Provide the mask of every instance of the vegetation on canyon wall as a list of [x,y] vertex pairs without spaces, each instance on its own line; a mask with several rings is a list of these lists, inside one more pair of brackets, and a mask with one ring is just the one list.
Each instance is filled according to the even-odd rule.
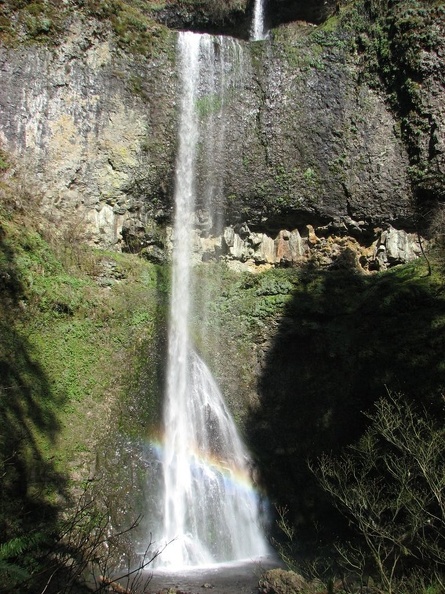
[[[324,271],[309,263],[297,269],[274,269],[258,275],[232,273],[223,263],[199,267],[194,335],[199,349],[207,355],[239,425],[259,461],[261,476],[272,502],[279,506],[282,524],[292,538],[286,554],[298,561],[316,549],[320,557],[311,566],[338,576],[346,569],[364,580],[369,573],[380,576],[384,592],[396,591],[402,576],[411,576],[418,592],[439,592],[443,554],[443,476],[419,474],[412,455],[432,447],[428,473],[442,465],[445,311],[443,250],[428,254],[433,264],[430,276],[424,260],[373,275],[358,274],[346,256]],[[56,226],[41,216],[38,197],[15,171],[10,156],[0,151],[0,354],[0,412],[3,428],[0,439],[0,573],[0,591],[49,592],[56,582],[51,576],[60,571],[67,590],[74,587],[62,572],[75,555],[93,550],[108,529],[109,513],[117,534],[132,526],[138,510],[120,510],[118,502],[140,468],[125,482],[110,473],[111,465],[95,455],[112,433],[127,441],[144,439],[159,422],[159,396],[162,392],[168,271],[133,255],[99,251],[87,246],[79,225]],[[338,14],[312,32],[311,68],[317,68],[316,47],[347,44],[363,58],[362,77],[386,96],[400,120],[400,132],[409,151],[412,178],[423,222],[443,198],[443,178],[435,158],[440,154],[434,121],[422,101],[421,84],[426,71],[420,55],[436,47],[444,22],[443,2],[340,2]],[[8,0],[0,3],[0,35],[3,43],[60,43],[66,20],[74,9],[110,25],[119,48],[146,55],[156,50],[165,31],[158,17],[170,2],[79,0],[67,3]],[[245,2],[181,2],[184,11],[207,10],[208,19],[223,18],[222,11],[245,11]],[[202,293],[199,275],[211,280],[210,292]],[[333,512],[331,493],[348,520]],[[436,215],[434,234],[443,237],[443,225]],[[70,547],[60,536],[72,529]],[[109,487],[100,478],[104,466],[108,474]],[[378,522],[382,506],[387,531]],[[429,491],[424,485],[430,475],[435,487]],[[72,507],[73,515],[60,515],[61,510]],[[86,541],[85,534],[96,534],[98,540]],[[396,428],[384,424],[389,419],[399,423]],[[312,168],[305,173],[315,185]],[[404,500],[389,497],[400,492]],[[292,180],[279,178],[287,186]]]
[[175,24],[179,27],[186,22],[191,26],[205,28],[220,20],[233,19],[234,14],[238,17],[246,14],[246,3],[241,0],[188,0],[180,2],[174,2],[154,0],[72,0],[62,3],[57,0],[6,0],[0,4],[0,37],[3,42],[11,44],[27,41],[55,44],[63,40],[67,23],[74,12],[82,14],[87,18],[93,18],[109,23],[119,46],[124,50],[147,56],[158,50],[167,29],[164,24]]
[[[1,338],[0,411],[2,422],[0,445],[0,527],[2,547],[0,551],[0,591],[37,592],[51,582],[49,590],[70,591],[85,565],[104,552],[103,546],[105,535],[124,532],[140,514],[129,512],[123,526],[112,512],[103,485],[99,487],[100,468],[95,460],[96,452],[109,431],[116,435],[125,427],[127,438],[131,434],[125,421],[130,406],[137,406],[144,432],[156,413],[156,397],[149,402],[138,397],[142,381],[144,394],[158,387],[158,365],[163,352],[159,336],[166,334],[163,328],[167,286],[163,272],[141,259],[121,254],[95,251],[85,245],[78,229],[56,227],[38,215],[38,197],[7,170],[8,157],[3,153],[6,172],[1,182],[0,277]],[[58,515],[62,508],[72,510],[63,516]],[[76,569],[73,574],[64,567],[65,563]],[[87,487],[94,474],[94,487]],[[80,564],[68,561],[73,555]]]
[[56,1],[36,2],[30,2],[26,0],[9,0],[0,6],[0,37],[4,43],[12,45],[19,43],[32,43],[57,44],[64,38],[69,20],[75,11],[76,15],[83,14],[85,18],[94,18],[110,24],[118,46],[127,51],[146,56],[151,55],[154,51],[158,51],[167,30],[152,18],[151,9],[152,4],[143,2],[123,2],[119,0],[112,0],[108,2],[96,0],[82,0],[62,4]]
[[[222,267],[216,272],[208,310],[204,306],[209,293],[198,301],[197,328],[207,325],[211,332],[201,332],[200,348],[205,351],[230,405],[259,461],[265,488],[277,508],[278,531],[274,533],[276,545],[291,568],[311,578],[339,577],[338,587],[352,592],[369,585],[370,576],[377,580],[382,592],[440,592],[444,557],[442,535],[444,519],[443,498],[443,394],[445,367],[441,353],[444,349],[445,302],[443,292],[443,256],[440,250],[428,254],[434,263],[431,276],[424,260],[375,275],[360,274],[346,257],[324,271],[311,264],[295,269],[274,269],[259,275],[235,274]],[[201,269],[207,280],[212,277],[212,268]],[[333,500],[340,513],[333,511]]]
[[408,0],[402,2],[374,1],[347,4],[338,18],[341,25],[354,31],[355,49],[363,57],[363,72],[369,83],[384,92],[400,123],[400,131],[410,159],[410,174],[419,210],[419,216],[424,220],[430,218],[432,202],[443,199],[445,187],[443,174],[440,165],[441,140],[438,130],[441,125],[439,112],[435,110],[434,101],[426,98],[424,87],[432,91],[436,84],[442,84],[444,73],[441,56],[445,27],[445,7],[443,2]]
[[[88,248],[72,230],[57,230],[40,222],[31,204],[35,197],[9,180],[2,184],[1,289],[2,418],[7,420],[1,443],[1,512],[4,572],[6,590],[18,580],[21,592],[34,591],[65,558],[58,550],[60,533],[75,520],[84,531],[104,530],[104,509],[118,532],[126,529],[138,515],[137,507],[121,512],[119,502],[141,468],[133,462],[131,481],[125,483],[115,466],[132,464],[112,456],[108,466],[94,458],[103,441],[127,445],[145,437],[159,420],[157,398],[162,391],[162,353],[165,346],[166,271],[130,254],[105,253]],[[311,567],[338,575],[344,570],[334,562],[333,535],[354,544],[348,558],[352,563],[359,550],[359,539],[332,510],[332,505],[306,465],[320,457],[325,471],[344,447],[367,435],[368,415],[388,390],[404,392],[402,407],[422,406],[439,421],[445,372],[442,359],[445,317],[443,259],[432,253],[433,273],[430,277],[422,261],[374,275],[359,274],[346,259],[333,269],[321,270],[309,264],[299,269],[274,269],[259,275],[233,273],[223,264],[205,264],[198,268],[197,309],[194,319],[196,343],[209,361],[233,411],[260,464],[260,472],[272,502],[287,512],[285,520],[296,532],[287,554],[300,561],[312,549],[320,556]],[[209,293],[201,294],[200,274],[211,280]],[[59,516],[57,511],[68,506],[76,510],[73,517]],[[91,478],[91,499],[85,499],[84,488]],[[403,569],[420,565],[405,558]],[[384,447],[373,456],[390,455]],[[373,444],[370,436],[358,443]],[[80,512],[73,499],[80,498]],[[335,458],[322,458],[327,451]]]

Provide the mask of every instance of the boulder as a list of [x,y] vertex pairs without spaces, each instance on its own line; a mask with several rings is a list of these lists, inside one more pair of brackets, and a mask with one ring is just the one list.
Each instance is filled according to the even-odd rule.
[[418,235],[414,233],[409,233],[402,229],[396,229],[390,226],[382,232],[379,240],[376,246],[376,259],[381,270],[399,264],[403,264],[416,259],[421,255],[421,249]]
[[286,570],[279,568],[266,571],[261,578],[259,582],[259,594],[297,594],[303,592],[307,585],[306,580],[299,574],[295,572]]

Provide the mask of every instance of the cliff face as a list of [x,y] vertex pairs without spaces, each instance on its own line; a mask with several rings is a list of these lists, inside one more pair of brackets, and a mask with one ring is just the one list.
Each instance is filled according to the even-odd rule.
[[[282,233],[297,233],[304,243],[283,258],[287,264],[307,256],[311,249],[339,237],[355,249],[367,267],[375,264],[379,246],[385,246],[384,229],[401,234],[395,243],[408,243],[407,251],[413,256],[417,248],[408,234],[416,228],[411,173],[413,158],[401,125],[382,93],[370,86],[363,75],[363,57],[357,53],[352,30],[320,28],[302,23],[285,26],[275,31],[266,43],[239,42],[241,75],[239,84],[225,100],[225,143],[215,167],[223,188],[216,208],[225,215],[227,231],[217,230],[212,220],[209,231],[216,236],[212,246],[202,248],[208,258],[223,253],[227,258],[271,264],[282,263]],[[175,60],[176,33],[166,33],[155,40],[150,56],[124,51],[110,23],[73,11],[56,45],[24,44],[3,47],[0,54],[0,139],[3,149],[12,153],[41,198],[44,214],[78,227],[86,237],[98,244],[130,251],[146,250],[149,257],[162,260],[166,227],[171,217],[177,120],[176,107],[177,82]],[[431,120],[431,131],[419,133],[420,153],[429,133],[434,155],[427,162],[440,168],[441,142],[440,96],[437,77],[439,49],[423,51],[422,64],[430,65],[423,104],[433,106],[424,120]],[[169,23],[167,16],[174,14],[178,25],[185,21],[174,3],[157,12],[158,19]],[[248,15],[248,5],[227,6],[227,12],[219,11],[221,22],[229,22],[237,10]],[[328,17],[334,7],[313,5],[313,21]],[[294,14],[288,5],[286,15],[299,14],[298,3],[293,3]],[[274,13],[285,20],[277,1]],[[392,260],[404,261],[399,249]],[[210,116],[203,110],[203,121]]]
[[390,99],[398,118],[409,156],[411,178],[420,209],[423,215],[434,210],[434,203],[445,198],[445,150],[444,107],[443,92],[445,81],[445,7],[443,2],[432,4],[424,4],[396,5],[386,19],[385,30],[387,38],[382,40],[381,47],[376,53]]
[[230,209],[229,218],[249,209],[249,217],[254,224],[272,229],[279,227],[284,221],[296,225],[303,223],[327,223],[338,217],[351,217],[375,223],[384,220],[397,223],[408,222],[410,215],[410,191],[406,172],[408,161],[402,142],[395,132],[395,122],[382,97],[359,82],[357,68],[346,52],[342,39],[333,39],[338,48],[318,42],[311,29],[303,28],[292,30],[287,39],[285,34],[276,36],[275,42],[254,53],[252,78],[243,101],[234,104],[227,132],[228,156],[227,194],[235,196],[241,202]]
[[97,242],[107,245],[120,244],[123,220],[140,207],[140,191],[135,197],[134,186],[143,180],[145,204],[142,212],[152,212],[167,194],[173,160],[175,131],[172,116],[175,99],[175,80],[172,76],[171,52],[165,51],[152,61],[137,60],[116,51],[109,36],[98,22],[74,19],[62,45],[52,48],[37,45],[1,49],[1,72],[0,108],[2,115],[0,136],[3,147],[17,157],[17,162],[25,169],[28,180],[42,196],[42,207],[47,216],[64,219],[80,226]]
[[[320,25],[335,9],[334,3],[270,0],[269,22],[277,26],[266,42],[246,42],[252,4],[242,0],[167,1],[71,0],[38,2],[0,0],[0,290],[3,411],[7,439],[1,444],[0,463],[6,461],[2,534],[13,538],[17,527],[8,520],[25,514],[24,527],[33,522],[37,490],[45,493],[57,470],[79,482],[90,475],[91,456],[103,436],[107,442],[96,461],[112,493],[113,525],[126,525],[132,506],[120,505],[129,492],[140,498],[147,480],[135,486],[147,459],[138,450],[150,427],[156,435],[164,377],[169,269],[118,251],[135,252],[159,263],[168,255],[176,153],[178,90],[175,31],[188,24],[196,30],[238,34],[234,42],[218,37],[212,44],[220,56],[231,46],[236,81],[220,99],[210,94],[199,103],[206,144],[219,149],[200,153],[196,245],[199,260],[225,259],[230,266],[198,266],[193,324],[198,351],[208,356],[228,403],[258,456],[262,472],[272,497],[290,504],[301,517],[315,516],[313,484],[306,468],[307,457],[344,445],[361,432],[364,411],[388,388],[427,402],[441,396],[445,378],[442,364],[444,312],[440,273],[428,276],[421,262],[380,275],[356,275],[356,268],[380,269],[418,257],[418,217],[432,211],[444,197],[444,16],[441,4],[428,6],[405,0],[384,17],[343,13]],[[212,196],[217,216],[211,215],[203,195],[210,163],[219,190]],[[229,270],[262,270],[277,267],[261,275],[238,275]],[[348,7],[385,5],[385,0],[347,3]],[[83,251],[86,242],[115,251]],[[225,123],[218,140],[214,120]],[[150,7],[150,19],[134,6]],[[43,445],[33,432],[46,434]],[[292,6],[308,12],[287,12]]]

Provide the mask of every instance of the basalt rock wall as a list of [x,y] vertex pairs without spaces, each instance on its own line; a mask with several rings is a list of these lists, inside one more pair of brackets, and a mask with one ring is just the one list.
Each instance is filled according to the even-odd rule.
[[[278,242],[283,233],[309,237],[314,230],[316,239],[349,238],[375,253],[384,242],[381,235],[389,228],[408,234],[416,230],[412,186],[409,178],[410,158],[400,131],[400,126],[384,95],[365,82],[359,57],[351,49],[351,32],[327,33],[308,23],[294,23],[274,31],[268,41],[257,43],[239,41],[241,76],[226,98],[224,147],[216,165],[222,189],[215,208],[224,218],[223,228],[211,220],[204,229],[206,237],[213,236],[215,248],[203,246],[208,258],[222,255],[237,259],[227,238],[237,234],[245,242],[239,230],[246,224],[250,234],[262,234],[266,241]],[[177,123],[177,79],[175,49],[177,32],[166,32],[149,57],[121,50],[108,23],[73,15],[62,38],[54,47],[32,44],[3,47],[0,56],[0,142],[40,197],[42,211],[66,225],[78,227],[89,241],[118,249],[141,251],[158,260],[165,256],[165,230],[171,222]],[[414,238],[408,251],[418,252]],[[306,241],[309,250],[314,242]]]
[[5,47],[0,50],[0,141],[3,149],[13,156],[17,171],[34,191],[45,215],[59,221],[60,225],[77,226],[85,238],[105,246],[123,247],[122,226],[135,211],[144,225],[164,216],[165,209],[169,207],[176,137],[174,112],[175,108],[176,84],[174,61],[174,37],[167,38],[155,56],[148,60],[118,50],[108,26],[93,20],[74,18],[62,43],[52,47],[39,44]]

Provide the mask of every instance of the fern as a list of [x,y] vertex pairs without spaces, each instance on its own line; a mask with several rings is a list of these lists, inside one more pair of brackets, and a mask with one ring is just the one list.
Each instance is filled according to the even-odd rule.
[[26,569],[15,563],[9,562],[5,560],[0,559],[0,579],[4,587],[5,585],[10,586],[19,582],[21,582],[29,578],[29,573]]
[[4,588],[11,588],[30,577],[30,573],[21,563],[16,561],[16,558],[22,557],[24,553],[33,549],[37,548],[44,538],[43,533],[35,533],[22,536],[11,539],[0,545],[0,591]]
[[0,545],[0,562],[16,557],[33,548],[40,544],[44,538],[43,534],[39,532],[14,538]]

